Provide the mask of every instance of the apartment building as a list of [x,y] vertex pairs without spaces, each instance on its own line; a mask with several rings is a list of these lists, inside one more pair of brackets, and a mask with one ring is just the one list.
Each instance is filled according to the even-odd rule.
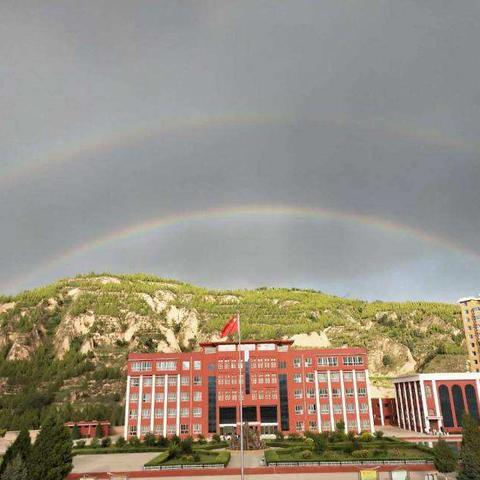
[[[297,350],[291,348],[293,342],[289,340],[271,340],[267,341],[244,341],[239,352],[237,343],[225,342],[202,343],[200,351],[183,353],[130,354],[128,360],[128,374],[126,391],[125,438],[133,436],[143,437],[147,432],[167,436],[175,434],[179,436],[225,434],[238,431],[240,422],[239,399],[241,393],[243,404],[243,421],[261,434],[271,434],[278,430],[287,434],[295,432],[334,430],[337,421],[344,421],[346,428],[357,432],[374,430],[369,387],[367,351],[361,348],[346,348]],[[242,371],[241,392],[239,385],[239,362]]]
[[461,305],[462,316],[464,327],[468,356],[468,369],[472,372],[480,372],[480,298],[470,297],[462,298],[457,302]]

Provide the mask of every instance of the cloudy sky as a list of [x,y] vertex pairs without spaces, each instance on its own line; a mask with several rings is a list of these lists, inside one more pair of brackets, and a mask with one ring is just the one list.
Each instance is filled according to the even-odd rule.
[[148,272],[218,288],[269,286],[309,287],[339,295],[369,299],[430,299],[448,301],[480,292],[480,62],[480,4],[476,1],[257,1],[31,1],[3,0],[0,4],[0,292],[12,293],[84,271]]

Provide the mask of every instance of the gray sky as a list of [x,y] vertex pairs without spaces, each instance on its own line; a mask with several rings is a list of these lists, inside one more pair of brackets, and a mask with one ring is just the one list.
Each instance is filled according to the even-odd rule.
[[[480,4],[475,1],[256,1],[7,1],[0,2],[0,291],[11,293],[76,273],[91,271],[145,271],[213,287],[297,286],[368,299],[432,299],[449,301],[480,292],[480,188],[480,65],[477,60],[480,41]],[[158,228],[139,229],[134,226],[154,223]]]

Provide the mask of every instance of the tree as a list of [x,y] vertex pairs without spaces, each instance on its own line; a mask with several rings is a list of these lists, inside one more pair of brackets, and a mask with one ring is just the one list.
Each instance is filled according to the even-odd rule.
[[314,438],[314,451],[319,454],[323,453],[326,450],[328,441],[325,437],[319,434],[316,434]]
[[25,462],[22,458],[20,454],[16,455],[6,467],[3,473],[0,478],[2,480],[28,480],[28,472],[27,467]]
[[71,435],[72,439],[75,440],[80,439],[81,437],[79,426],[76,423],[73,427]]
[[0,474],[1,476],[9,464],[19,455],[24,465],[25,465],[31,452],[31,442],[29,433],[27,429],[22,429],[17,437],[10,447],[6,451],[2,462],[0,466]]
[[456,469],[457,465],[457,456],[444,439],[440,438],[437,443],[433,448],[434,460],[435,468],[440,472],[445,473],[452,472]]
[[60,419],[51,414],[43,423],[39,434],[33,446],[28,467],[29,473],[29,480],[63,480],[72,471],[72,442],[69,430],[65,427]]
[[98,422],[95,429],[95,437],[98,438],[102,438],[104,435],[103,429],[100,423],[101,422]]
[[464,414],[462,423],[463,431],[463,436],[460,454],[461,465],[459,473],[457,477],[458,480],[476,480],[480,479],[480,431],[477,421],[471,416],[467,414]]

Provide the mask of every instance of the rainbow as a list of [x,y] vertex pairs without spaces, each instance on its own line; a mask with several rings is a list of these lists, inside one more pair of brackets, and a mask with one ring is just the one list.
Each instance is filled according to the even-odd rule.
[[[465,247],[441,236],[434,235],[422,230],[374,216],[323,208],[300,206],[278,205],[254,205],[228,206],[203,210],[176,213],[157,217],[116,230],[68,249],[49,259],[24,277],[18,278],[12,284],[20,285],[38,277],[42,273],[62,264],[77,256],[82,255],[122,240],[138,237],[162,229],[198,221],[229,219],[237,217],[280,216],[289,216],[314,220],[333,220],[343,222],[355,226],[365,226],[378,229],[384,232],[403,235],[420,242],[439,247],[470,257],[476,261],[480,261],[480,253]],[[10,290],[13,285],[9,282]]]
[[45,153],[32,160],[21,163],[0,175],[0,183],[11,184],[19,180],[63,164],[80,160],[84,157],[111,151],[122,146],[138,143],[158,136],[181,132],[203,129],[233,126],[254,126],[275,124],[285,121],[285,117],[281,115],[274,115],[255,113],[236,113],[234,114],[208,115],[196,116],[182,119],[166,118],[158,122],[123,129],[119,129],[112,132],[102,132],[68,142],[60,149],[53,150]]

